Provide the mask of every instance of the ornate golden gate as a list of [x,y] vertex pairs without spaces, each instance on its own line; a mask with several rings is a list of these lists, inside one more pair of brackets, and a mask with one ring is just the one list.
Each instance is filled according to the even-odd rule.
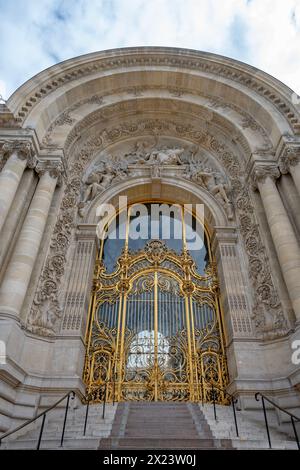
[[197,272],[196,264],[186,249],[179,253],[171,249],[161,240],[149,240],[140,251],[130,252],[126,246],[117,262],[117,267],[112,273],[108,273],[100,257],[96,262],[94,280],[86,338],[86,355],[84,375],[88,396],[95,402],[102,400],[103,385],[106,384],[106,399],[119,401],[130,400],[211,401],[211,382],[215,385],[216,401],[220,403],[226,402],[226,398],[220,390],[227,386],[227,368],[223,342],[222,322],[219,309],[218,286],[215,264],[211,262],[207,265],[203,276]]

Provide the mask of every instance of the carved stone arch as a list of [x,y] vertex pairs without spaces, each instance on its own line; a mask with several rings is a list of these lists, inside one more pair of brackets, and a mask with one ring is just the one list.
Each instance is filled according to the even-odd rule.
[[[200,144],[216,156],[230,178],[234,192],[235,206],[241,216],[244,203],[239,203],[246,198],[251,220],[251,227],[256,241],[254,245],[248,242],[248,232],[241,230],[249,260],[257,250],[264,259],[264,264],[268,267],[263,272],[264,276],[253,277],[251,262],[249,268],[250,279],[252,277],[254,292],[259,305],[254,309],[255,324],[260,335],[281,335],[287,333],[286,324],[280,303],[271,276],[267,258],[260,237],[251,201],[244,184],[245,169],[241,164],[241,158],[239,154],[234,154],[227,144],[219,141],[216,135],[202,132],[190,126],[180,128],[176,122],[163,119],[151,119],[145,119],[140,123],[120,125],[110,129],[106,127],[101,134],[95,132],[95,128],[90,129],[89,137],[83,134],[85,140],[72,156],[69,168],[71,178],[67,184],[56,229],[53,238],[52,246],[42,274],[37,292],[29,318],[28,328],[32,331],[42,334],[53,334],[57,328],[52,325],[48,328],[41,327],[40,323],[43,316],[41,310],[47,307],[47,311],[53,313],[49,316],[56,324],[60,322],[62,312],[60,303],[57,295],[58,287],[64,280],[64,269],[60,269],[58,273],[48,268],[59,260],[66,260],[67,252],[72,235],[72,230],[70,230],[76,219],[76,206],[80,192],[82,174],[101,148],[107,148],[114,143],[129,137],[141,136],[145,130],[150,125],[151,130],[159,128],[162,133],[177,134],[176,137],[185,138],[192,142]],[[54,282],[56,286],[54,292],[48,292],[48,285]],[[265,309],[271,317],[271,321],[266,322]],[[60,234],[60,241],[57,237],[63,226],[65,230],[65,235]],[[240,220],[241,226],[245,221],[245,217]],[[55,281],[50,277],[55,277]]]
[[[21,369],[28,379],[17,390],[9,385],[10,396],[21,395],[13,401],[28,414],[27,390],[39,399],[40,392],[59,398],[71,388],[85,394],[81,375],[85,352],[83,343],[97,243],[95,235],[95,208],[98,203],[116,200],[119,194],[128,194],[130,202],[140,196],[171,200],[174,187],[179,197],[206,204],[212,249],[217,262],[220,285],[220,300],[225,321],[227,353],[231,384],[229,390],[246,396],[247,404],[255,388],[266,392],[274,389],[274,396],[291,398],[292,407],[296,403],[293,386],[299,386],[299,371],[291,365],[290,345],[298,332],[294,313],[276,253],[259,194],[253,197],[250,181],[256,166],[278,169],[284,174],[276,184],[280,196],[291,188],[292,180],[280,188],[285,173],[291,170],[298,159],[300,136],[300,108],[291,89],[266,74],[242,63],[212,54],[169,48],[132,48],[97,53],[70,60],[46,70],[23,85],[11,97],[1,111],[1,151],[6,140],[29,142],[40,163],[62,164],[64,176],[62,184],[55,192],[47,226],[27,292],[20,320],[11,319],[11,331],[19,344],[9,357],[8,383],[18,383]],[[157,168],[126,173],[126,179],[115,179],[87,205],[87,211],[80,220],[78,212],[86,177],[101,152],[106,152],[109,159],[113,149],[146,136],[172,140],[175,147],[182,141],[189,149],[194,146],[211,158],[211,164],[230,184],[234,216],[230,219],[221,201],[190,177],[179,165],[156,172]],[[286,209],[291,220],[297,211],[292,206]],[[282,199],[285,206],[294,201]],[[296,203],[297,189],[294,184],[293,189]],[[2,160],[2,164],[9,159],[8,153]],[[22,229],[22,217],[17,225]],[[30,397],[30,407],[36,412]],[[22,213],[26,217],[27,205]],[[8,345],[16,345],[9,339]],[[268,259],[269,252],[274,259]]]
[[[108,119],[122,119],[122,113],[126,116],[134,113],[142,115],[159,110],[160,114],[179,115],[193,118],[199,125],[225,133],[234,141],[249,158],[251,152],[273,152],[275,143],[261,124],[245,110],[227,102],[221,98],[215,99],[213,95],[195,101],[195,96],[191,95],[186,98],[177,96],[170,98],[168,91],[160,90],[159,96],[139,96],[132,100],[127,96],[118,96],[113,103],[107,103],[99,99],[99,103],[93,107],[88,107],[80,112],[72,111],[74,107],[64,111],[52,122],[42,140],[42,145],[53,147],[53,146],[64,147],[67,154],[71,146],[83,132],[92,125]],[[84,103],[93,98],[97,103],[96,96],[80,101]]]
[[[192,204],[205,204],[205,225],[208,230],[213,257],[216,261],[222,290],[223,320],[226,326],[227,342],[233,336],[252,337],[256,335],[254,325],[251,318],[251,294],[245,287],[248,280],[239,274],[244,272],[243,261],[238,258],[239,248],[239,239],[235,224],[229,220],[224,209],[217,199],[205,189],[186,179],[167,176],[155,181],[151,178],[135,177],[111,186],[96,197],[91,203],[85,216],[78,225],[79,233],[76,244],[82,244],[83,240],[91,245],[91,230],[93,234],[97,223],[96,210],[101,204],[111,203],[118,210],[118,197],[125,194],[128,198],[128,205],[131,203],[151,200],[181,204],[187,203]],[[69,329],[68,325],[74,325],[77,319],[74,309],[68,308],[73,301],[73,293],[67,290],[66,301],[60,327],[60,332],[65,335]],[[92,275],[91,268],[85,280],[84,285],[91,285]],[[84,255],[85,259],[88,255],[91,260],[88,265],[93,265],[93,252]],[[75,277],[72,272],[68,274],[70,279]],[[176,199],[174,195],[174,189],[176,189]],[[76,263],[74,270],[78,269]]]
[[[262,125],[277,141],[284,132],[299,133],[299,112],[292,103],[292,91],[274,78],[240,62],[220,56],[189,50],[153,48],[129,48],[90,54],[80,58],[71,59],[42,72],[18,89],[7,102],[16,117],[25,125],[35,128],[40,139],[44,131],[58,115],[61,110],[74,103],[68,103],[68,97],[76,87],[80,97],[87,89],[91,99],[95,91],[108,89],[109,85],[118,75],[120,84],[128,83],[134,94],[138,94],[140,81],[136,83],[131,77],[134,73],[140,77],[144,74],[151,86],[151,76],[156,77],[159,86],[165,83],[172,94],[179,96],[191,90],[204,90],[209,94],[210,90],[218,97],[229,99],[233,105],[243,102],[243,107],[251,112],[252,116],[259,116]],[[46,106],[49,111],[42,113]],[[41,119],[44,115],[45,126]],[[101,78],[103,83],[96,83]]]
[[[97,196],[90,206],[81,223],[92,224],[97,224],[96,208],[102,204],[109,203],[118,209],[118,197],[121,195],[126,195],[129,204],[140,201],[151,200],[166,201],[171,203],[186,204],[203,204],[205,207],[205,219],[212,234],[215,227],[225,227],[233,225],[228,220],[225,210],[217,200],[205,189],[194,183],[182,178],[170,177],[163,177],[156,181],[150,178],[145,177],[129,178],[124,182],[120,182]],[[176,198],[174,192],[176,190]]]

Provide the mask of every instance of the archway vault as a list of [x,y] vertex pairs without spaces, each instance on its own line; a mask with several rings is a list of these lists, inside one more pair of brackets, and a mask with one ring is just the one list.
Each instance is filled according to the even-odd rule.
[[[171,98],[173,102],[198,103],[210,116],[223,117],[236,127],[237,131],[242,133],[249,144],[249,148],[253,148],[253,133],[270,136],[272,144],[276,146],[282,134],[299,132],[299,110],[292,103],[293,92],[274,78],[245,64],[217,55],[183,49],[146,47],[138,48],[119,49],[92,54],[69,60],[42,72],[19,88],[8,101],[9,108],[23,126],[34,128],[40,140],[46,137],[45,145],[53,132],[58,126],[61,134],[68,135],[71,127],[73,127],[86,116],[97,109],[132,99],[136,104],[148,97]],[[57,142],[61,145],[60,135]]]
[[[19,159],[20,179],[19,204],[21,217],[11,215],[5,231],[8,265],[31,202],[23,204],[22,191],[30,187],[33,195],[40,180],[50,178],[49,210],[45,215],[44,235],[36,245],[36,254],[28,271],[17,309],[12,295],[6,295],[2,310],[5,318],[17,317],[17,324],[22,326],[22,340],[29,353],[33,344],[40,357],[40,344],[49,346],[44,356],[44,364],[52,357],[67,356],[69,382],[57,378],[56,391],[77,382],[82,373],[83,355],[82,340],[86,324],[97,244],[95,233],[97,204],[112,202],[117,208],[119,195],[127,195],[129,204],[142,199],[184,203],[203,203],[220,285],[220,303],[223,309],[225,348],[231,349],[228,358],[229,381],[239,390],[249,390],[248,369],[269,387],[290,388],[289,377],[279,366],[280,360],[274,362],[269,380],[270,358],[265,352],[270,346],[269,340],[281,342],[278,350],[285,358],[285,365],[290,360],[288,342],[296,319],[293,298],[286,286],[293,283],[293,279],[285,279],[277,254],[283,246],[275,247],[260,195],[256,190],[269,175],[275,183],[273,194],[278,189],[293,225],[290,234],[299,223],[297,210],[292,207],[298,196],[294,172],[300,153],[300,109],[295,95],[289,88],[263,72],[234,60],[212,54],[188,50],[150,47],[112,50],[91,54],[64,62],[42,72],[20,87],[0,109],[2,165],[12,156]],[[38,377],[48,377],[47,368],[34,359],[28,381],[39,389]],[[53,360],[53,377],[65,377],[64,361]],[[11,362],[17,363],[27,356],[20,353]],[[14,238],[7,232],[14,219]],[[17,380],[19,371],[15,370],[10,381]],[[275,380],[286,376],[285,386]]]

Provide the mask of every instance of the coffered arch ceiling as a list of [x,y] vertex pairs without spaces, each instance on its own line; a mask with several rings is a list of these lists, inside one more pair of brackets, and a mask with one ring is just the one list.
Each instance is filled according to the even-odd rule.
[[116,124],[152,118],[171,118],[179,125],[192,125],[195,131],[221,135],[247,160],[251,153],[270,155],[274,153],[282,135],[296,135],[300,133],[300,112],[292,102],[293,92],[279,81],[259,70],[237,61],[213,54],[181,49],[145,47],[118,49],[95,53],[68,60],[43,71],[20,87],[8,100],[8,106],[22,127],[34,129],[42,149],[64,148],[67,157],[73,153],[74,144],[80,144],[92,132],[100,133]]

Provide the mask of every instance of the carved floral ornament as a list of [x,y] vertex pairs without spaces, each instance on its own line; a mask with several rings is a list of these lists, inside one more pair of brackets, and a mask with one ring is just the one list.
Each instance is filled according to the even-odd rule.
[[36,167],[36,172],[41,176],[47,173],[49,174],[51,178],[57,179],[57,184],[61,186],[64,176],[65,178],[65,172],[62,164],[61,161],[45,160],[41,161],[39,161]]
[[280,177],[280,173],[279,168],[275,165],[269,164],[271,165],[257,165],[253,170],[251,176],[252,189],[257,189],[259,184],[261,183],[263,184],[266,180],[268,178],[272,179],[274,181]]
[[[98,121],[105,120],[123,112],[137,111],[138,105],[143,107],[143,113],[151,103],[152,109],[157,109],[155,102],[157,100],[160,106],[163,101],[167,101],[166,110],[170,114],[170,110],[194,115],[205,123],[209,122],[213,125],[218,126],[225,130],[242,148],[245,153],[250,155],[251,151],[247,139],[251,138],[253,141],[253,132],[258,140],[260,150],[269,151],[273,149],[272,143],[267,132],[251,115],[241,108],[220,98],[217,99],[211,95],[207,95],[194,90],[187,90],[183,89],[182,93],[192,94],[196,95],[199,101],[198,103],[193,103],[183,100],[173,100],[167,99],[167,94],[164,98],[163,93],[168,94],[169,90],[162,87],[149,85],[142,87],[143,92],[151,93],[152,89],[159,93],[159,98],[150,94],[147,100],[143,100],[139,101],[126,99],[115,104],[105,105],[106,101],[103,96],[97,95],[79,100],[69,107],[63,112],[51,123],[43,139],[42,144],[47,147],[55,146],[55,131],[57,127],[64,126],[73,127],[66,140],[64,149],[68,150],[72,142],[89,126]],[[75,110],[88,103],[94,105],[86,116],[78,122],[78,113],[71,115]],[[121,92],[130,94],[131,89],[125,88],[110,91],[109,95],[115,95],[119,96]],[[247,138],[244,135],[244,130],[248,130],[248,134]],[[57,135],[61,138],[61,132]],[[139,95],[145,96],[142,92]],[[249,131],[252,133],[249,137]]]
[[53,178],[57,178],[57,184],[61,185],[62,182],[66,175],[61,158],[54,158],[44,159],[46,157],[40,158],[36,155],[35,151],[31,142],[27,140],[23,141],[19,140],[5,140],[1,148],[0,154],[1,158],[0,167],[0,172],[11,154],[16,153],[17,157],[21,160],[26,160],[27,166],[28,168],[33,169],[40,176],[47,173]]
[[4,140],[2,143],[1,153],[2,167],[11,154],[15,153],[20,160],[26,160],[28,168],[35,168],[36,164],[37,164],[37,160],[33,146],[31,142],[27,140],[18,140]]
[[[42,271],[30,314],[25,327],[34,333],[47,336],[55,335],[59,329],[63,308],[63,303],[60,295],[71,237],[75,226],[79,201],[87,203],[103,190],[118,179],[127,178],[132,170],[132,166],[124,164],[125,157],[113,160],[101,169],[102,175],[93,175],[88,181],[82,178],[93,160],[107,145],[131,136],[138,138],[131,155],[125,155],[129,162],[138,155],[144,159],[144,167],[178,168],[185,167],[184,158],[188,155],[191,159],[196,156],[196,149],[201,145],[214,155],[227,174],[214,175],[210,182],[204,179],[210,177],[210,172],[201,166],[190,161],[182,177],[194,180],[199,178],[198,184],[212,185],[206,188],[215,197],[222,197],[226,194],[234,208],[249,261],[249,277],[252,283],[255,302],[253,308],[253,320],[258,336],[265,338],[279,337],[287,333],[288,326],[272,277],[268,258],[262,242],[255,213],[248,188],[245,184],[244,177],[245,171],[238,156],[229,148],[208,132],[204,134],[191,126],[180,126],[172,122],[151,119],[136,123],[127,123],[114,128],[107,129],[100,135],[93,135],[79,148],[73,153],[68,177],[66,181],[59,214],[53,231],[49,253]],[[170,135],[192,141],[193,146],[180,153],[180,148],[162,148],[157,143],[148,150],[143,143],[145,128],[149,136]],[[213,194],[219,175],[224,194]],[[208,177],[200,173],[209,173]],[[214,167],[211,171],[217,173]]]

